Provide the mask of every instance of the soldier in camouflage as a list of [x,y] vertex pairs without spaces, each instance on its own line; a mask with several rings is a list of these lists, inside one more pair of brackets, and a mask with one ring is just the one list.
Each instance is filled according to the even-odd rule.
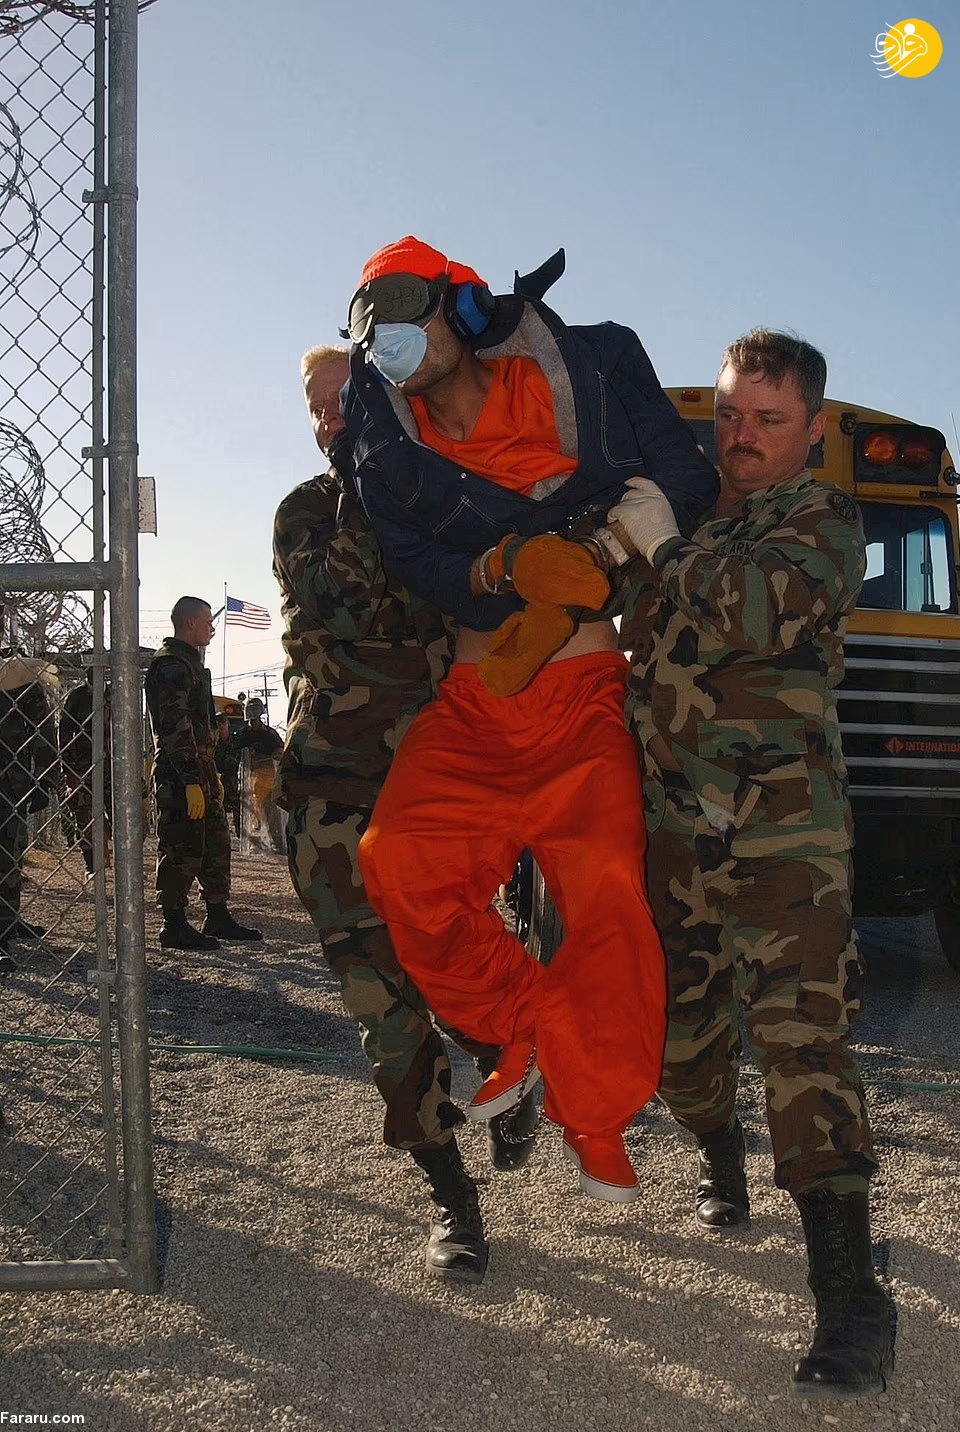
[[283,839],[274,797],[276,770],[276,758],[282,750],[284,740],[264,720],[264,702],[258,697],[252,697],[245,702],[244,713],[247,724],[231,737],[231,747],[241,759],[246,752],[250,799],[247,806],[251,827],[249,834],[257,839],[268,838],[270,845],[278,851],[283,850]]
[[[297,486],[278,507],[274,529],[274,571],[281,588],[287,661],[284,678],[289,700],[287,734],[274,792],[278,804],[288,811],[288,858],[294,888],[318,930],[325,958],[338,978],[346,1008],[361,1028],[363,1046],[385,1105],[384,1139],[388,1145],[410,1151],[425,1173],[438,1209],[425,1255],[428,1271],[455,1280],[480,1281],[487,1259],[475,1184],[463,1168],[453,1130],[464,1118],[450,1098],[450,1065],[422,996],[397,962],[386,927],[369,905],[357,866],[357,849],[399,741],[444,674],[450,658],[451,633],[439,610],[408,592],[386,573],[380,551],[351,482],[352,464],[339,410],[339,391],[348,376],[348,354],[341,348],[310,349],[301,363],[305,394],[316,440],[333,464],[331,472]],[[497,1146],[497,1167],[517,1167],[530,1151],[530,1137]],[[459,1040],[469,1052],[492,1059],[496,1052]]]
[[12,651],[0,655],[0,973],[11,973],[17,965],[8,952],[11,941],[38,939],[45,931],[21,918],[22,864],[28,844],[27,816],[49,806],[49,791],[58,785],[60,776],[52,702],[57,686],[56,670],[43,661]]
[[[89,666],[84,682],[71,690],[65,700],[59,727],[60,754],[66,791],[65,809],[72,818],[87,874],[92,875],[96,866],[93,839],[94,812],[93,807],[93,691],[94,669]],[[104,774],[104,850],[101,857],[107,864],[109,860],[110,813],[111,806],[110,781],[109,717],[110,692],[106,687],[103,698],[104,720],[104,750],[102,763]]]
[[[218,949],[220,941],[260,941],[262,932],[239,924],[227,908],[230,891],[230,838],[223,806],[223,792],[214,761],[214,727],[216,719],[209,674],[200,655],[212,639],[215,630],[210,605],[197,597],[181,596],[170,615],[175,632],[156,650],[146,673],[146,698],[156,745],[154,775],[158,822],[157,902],[165,916],[159,939],[162,947]],[[201,932],[189,923],[186,914],[189,892],[196,878],[208,913]]]
[[232,742],[229,717],[222,713],[217,720],[217,738],[214,754],[215,764],[224,791],[223,800],[225,813],[231,818],[237,838],[241,835],[240,819],[239,763],[241,755],[235,748]]
[[630,482],[631,492],[610,514],[650,564],[630,588],[621,640],[634,652],[630,709],[640,735],[647,807],[649,891],[668,961],[668,1032],[660,1094],[677,1120],[697,1137],[701,1161],[695,1216],[700,1227],[719,1233],[749,1221],[743,1134],[736,1112],[741,1013],[764,1080],[777,1184],[793,1195],[803,1222],[818,1319],[813,1346],[794,1371],[795,1391],[857,1396],[883,1388],[891,1362],[888,1301],[873,1272],[867,1183],[876,1168],[861,1079],[847,1040],[862,1003],[863,969],[851,921],[852,825],[834,693],[843,675],[843,635],[866,569],[859,510],[849,496],[806,471],[807,452],[822,436],[826,363],[817,351],[794,337],[760,329],[748,334],[725,351],[716,391],[716,439],[722,481],[718,506],[689,541],[679,536],[668,505],[646,478]]

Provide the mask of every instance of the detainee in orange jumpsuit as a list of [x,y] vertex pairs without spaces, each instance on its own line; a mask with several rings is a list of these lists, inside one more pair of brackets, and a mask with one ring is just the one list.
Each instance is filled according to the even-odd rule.
[[[473,1038],[504,1047],[500,1063],[467,1112],[488,1118],[520,1097],[540,1069],[544,1080],[546,1117],[563,1126],[565,1152],[580,1171],[580,1188],[597,1197],[626,1203],[636,1197],[637,1181],[624,1149],[622,1132],[657,1089],[665,1034],[665,967],[643,881],[645,840],[637,759],[622,716],[627,667],[611,620],[584,621],[523,688],[508,696],[491,694],[482,679],[491,633],[460,626],[453,667],[434,701],[417,717],[398,750],[360,847],[360,865],[369,899],[388,924],[398,958],[440,1016]],[[569,476],[578,460],[561,450],[550,387],[538,364],[528,357],[482,359],[449,327],[446,307],[425,318],[426,354],[413,375],[390,381],[407,401],[422,444],[456,463],[452,475],[531,494],[544,479]],[[492,902],[525,846],[535,855],[563,921],[566,936],[548,968],[540,965],[505,927]],[[412,238],[382,251],[366,265],[361,286],[391,272],[437,278],[447,260]],[[494,568],[499,549],[480,552],[470,571],[473,595],[504,589]],[[349,430],[360,435],[357,387],[374,385],[356,368],[344,401]],[[361,493],[375,529],[380,515],[375,472],[370,476],[357,463]],[[447,274],[471,273],[448,263]]]
[[[623,725],[624,663],[620,654],[603,649],[550,662],[519,694],[505,699],[486,692],[471,661],[456,661],[436,700],[418,718],[402,741],[361,845],[361,867],[370,900],[387,920],[399,959],[441,1016],[476,1039],[522,1051],[513,1082],[523,1078],[530,1046],[544,1077],[544,1114],[571,1134],[614,1143],[614,1159],[597,1146],[584,1173],[597,1184],[632,1190],[637,1182],[623,1166],[622,1134],[636,1111],[652,1097],[659,1081],[665,1030],[664,965],[642,878],[645,843],[635,751]],[[565,937],[549,966],[541,966],[506,928],[491,901],[526,845],[534,854],[563,919]],[[581,1180],[586,1191],[609,1198],[613,1195]]]

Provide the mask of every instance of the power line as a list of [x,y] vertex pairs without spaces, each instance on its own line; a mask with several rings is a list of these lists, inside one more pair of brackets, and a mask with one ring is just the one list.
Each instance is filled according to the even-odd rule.
[[249,671],[229,673],[222,680],[230,682],[252,677],[262,676],[265,674],[280,674],[284,663],[262,666]]

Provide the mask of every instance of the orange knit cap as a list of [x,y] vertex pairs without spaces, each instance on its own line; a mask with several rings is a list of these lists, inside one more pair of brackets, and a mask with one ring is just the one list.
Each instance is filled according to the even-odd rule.
[[412,235],[408,235],[376,252],[365,264],[360,279],[360,287],[383,275],[402,273],[412,274],[428,280],[447,275],[453,284],[470,283],[484,284],[484,280],[470,267],[447,259],[442,253]]

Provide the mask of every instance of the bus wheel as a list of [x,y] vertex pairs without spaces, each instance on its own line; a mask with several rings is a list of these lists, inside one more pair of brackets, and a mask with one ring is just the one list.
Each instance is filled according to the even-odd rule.
[[562,921],[538,866],[533,861],[532,870],[530,908],[526,946],[529,953],[545,965],[549,964],[564,936]]
[[952,968],[960,974],[960,906],[950,903],[936,907],[934,914],[936,926],[944,956]]

